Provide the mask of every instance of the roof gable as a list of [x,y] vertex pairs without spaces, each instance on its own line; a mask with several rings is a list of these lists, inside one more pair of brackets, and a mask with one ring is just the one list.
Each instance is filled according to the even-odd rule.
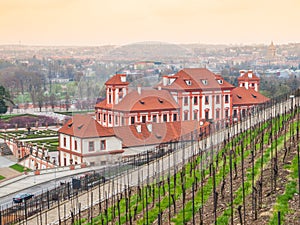
[[170,85],[162,86],[162,88],[167,89],[174,89],[193,90],[198,89],[205,90],[209,90],[213,89],[214,90],[227,88],[225,89],[230,89],[234,88],[234,86],[225,81],[222,76],[214,74],[214,73],[205,68],[187,68],[182,70],[181,70],[173,76],[169,76],[168,78],[175,78],[174,83],[173,81]]
[[233,89],[232,93],[233,99],[233,106],[238,105],[255,105],[264,103],[270,100],[270,99],[252,89],[247,89],[244,87],[238,87],[234,89]]
[[123,111],[137,111],[170,110],[174,110],[179,109],[179,106],[169,92],[164,90],[146,89],[147,90],[141,90],[140,94],[136,89],[130,92],[123,98],[121,102],[112,106],[110,103],[110,105],[106,104],[106,100],[103,101],[97,104],[96,107],[116,110]]
[[105,85],[127,85],[130,83],[126,81],[126,74],[117,74],[115,75],[105,82]]
[[101,126],[92,116],[88,115],[75,115],[57,131],[61,133],[82,138],[97,137],[113,136],[114,134],[113,130],[114,129]]

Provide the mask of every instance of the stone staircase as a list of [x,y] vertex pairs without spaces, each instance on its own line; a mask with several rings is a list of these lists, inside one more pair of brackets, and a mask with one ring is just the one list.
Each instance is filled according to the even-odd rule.
[[13,155],[12,154],[12,153],[10,149],[7,145],[6,143],[0,143],[0,150],[1,152],[3,148],[3,156]]

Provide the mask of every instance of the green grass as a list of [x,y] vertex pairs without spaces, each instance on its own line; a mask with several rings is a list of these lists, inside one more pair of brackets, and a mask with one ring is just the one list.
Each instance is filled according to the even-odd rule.
[[26,116],[31,117],[38,117],[37,115],[29,114],[11,114],[9,115],[1,115],[0,118],[1,120],[8,121],[12,118],[17,117],[22,117]]
[[81,111],[69,111],[63,112],[55,111],[55,113],[64,115],[69,116],[71,116],[77,114],[83,114],[90,113],[94,113],[94,110],[83,110]]
[[5,178],[5,177],[1,175],[0,176],[0,180],[6,179]]
[[[190,202],[187,202],[184,208],[185,214],[185,221],[183,221],[183,209],[171,220],[177,224],[184,224],[184,222],[188,222],[192,217],[193,208],[192,201],[188,201]],[[261,128],[251,132],[249,130],[244,133],[240,134],[233,142],[237,142],[240,138],[244,138],[244,146],[246,146],[250,144],[251,140],[257,136],[259,131],[260,132],[268,127],[269,123],[267,121]],[[222,165],[223,163],[222,159],[221,158],[219,165],[220,168],[216,174],[216,185],[218,186],[223,179],[223,172],[226,177],[229,174],[230,166],[227,162],[224,169]],[[211,175],[208,179],[207,183],[203,186],[203,202],[206,203],[206,202],[212,193],[213,189],[213,178]],[[202,191],[197,191],[199,192],[195,194],[195,207],[194,211],[196,212],[202,207],[201,205],[202,195],[201,197]],[[250,150],[245,150],[244,154],[244,158],[247,158],[250,153]],[[228,143],[224,150],[225,151],[231,148],[231,143]],[[237,156],[236,161],[237,165],[241,160],[241,156]],[[246,134],[249,136],[244,136]],[[236,147],[241,147],[240,145]],[[223,224],[222,222],[219,224]],[[225,171],[222,170],[225,169]]]
[[19,172],[24,172],[25,167],[22,167],[24,166],[17,164],[15,164],[9,167]]
[[295,193],[299,194],[297,190],[298,167],[298,159],[297,155],[296,155],[293,160],[291,165],[287,165],[286,168],[292,171],[291,178],[292,180],[287,183],[285,187],[285,191],[283,195],[279,195],[277,198],[276,204],[275,204],[272,217],[269,222],[269,225],[277,225],[278,223],[278,213],[280,210],[280,219],[282,224],[284,224],[285,216],[291,211],[289,208],[289,202],[293,197]]
[[[142,202],[145,201],[145,186],[142,192],[142,198],[140,199],[136,196],[132,196],[131,201],[131,208],[129,212],[133,218],[133,207],[138,206],[137,214],[143,210]],[[169,207],[169,199],[168,195],[163,197],[162,188],[157,188],[154,186],[151,187],[155,189],[155,198],[158,199],[158,194],[160,191],[161,198],[160,205],[160,209],[163,211]],[[176,174],[177,179],[176,185],[175,186],[172,178],[170,180],[170,190],[174,195],[174,185],[176,190],[175,200],[177,200],[182,194],[180,176],[180,172]],[[186,186],[187,189],[191,189],[192,184],[194,181],[194,174],[191,176],[189,176],[189,169],[192,164],[188,163],[185,168],[186,168],[185,172]],[[148,223],[153,222],[157,217],[159,205],[156,203],[154,208],[148,211]],[[121,200],[120,204],[121,224],[125,223],[126,217],[124,214],[125,210],[125,201]],[[205,189],[204,187],[204,195],[209,196],[211,192],[212,188],[212,181],[210,178],[207,184]],[[102,217],[104,220],[106,223],[106,216],[102,213],[92,220],[95,222],[101,221]],[[251,134],[248,130],[246,133],[241,133],[234,141],[238,143],[239,139],[245,138],[245,136]],[[149,193],[146,201],[148,204],[152,203],[152,194]],[[108,221],[111,221],[111,208],[108,208]],[[144,218],[140,219],[136,224],[144,224],[145,218],[145,214]],[[229,150],[231,143],[227,143],[227,144],[223,151]],[[200,181],[200,173],[198,170],[195,175]],[[222,180],[222,168],[219,172],[219,179]],[[207,167],[205,171],[205,177],[210,173]],[[251,138],[249,135],[245,142],[250,143]],[[192,217],[189,215],[189,210],[185,213],[187,217]],[[168,185],[165,181],[165,189],[168,190]],[[222,167],[222,159],[219,165],[221,169]],[[252,139],[254,135],[255,137],[255,132],[252,132]],[[226,168],[226,173],[230,172],[228,168]],[[198,161],[197,159],[197,163],[201,163]],[[117,220],[116,224],[119,224]]]
[[[245,191],[245,196],[249,195],[251,193],[252,189],[251,183],[252,181],[252,175],[251,171],[252,169],[251,167],[247,170],[246,175],[246,179],[244,183]],[[218,217],[217,219],[217,223],[220,224],[228,224],[229,219],[231,215],[231,209],[229,206],[229,202],[227,208],[227,209],[224,210],[223,214]],[[275,141],[273,141],[270,146],[265,150],[263,158],[263,163],[264,167],[270,162],[271,158],[271,151],[274,151],[275,147]],[[243,197],[242,191],[242,187],[240,187],[234,194],[235,198],[233,201],[233,205],[237,205],[241,204]],[[254,169],[254,180],[255,182],[258,178],[260,174],[261,162],[261,158],[260,158],[255,162]],[[279,150],[282,146],[283,148],[284,137],[285,135],[288,139],[289,137],[289,132],[288,129],[286,134],[278,138],[277,142]],[[272,128],[272,132],[275,127],[276,122],[274,122]],[[291,124],[291,129],[295,129],[295,128],[294,124]],[[268,138],[263,141],[268,142]]]

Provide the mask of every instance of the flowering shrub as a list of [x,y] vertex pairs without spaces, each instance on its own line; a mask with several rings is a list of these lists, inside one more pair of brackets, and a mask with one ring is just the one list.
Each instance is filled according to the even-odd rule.
[[10,128],[14,128],[18,127],[19,128],[34,127],[39,126],[37,127],[44,126],[51,126],[56,125],[56,121],[54,118],[45,116],[25,115],[21,115],[23,116],[17,116],[13,117],[8,120],[4,121],[0,119],[0,129],[5,129],[5,128],[9,129]]

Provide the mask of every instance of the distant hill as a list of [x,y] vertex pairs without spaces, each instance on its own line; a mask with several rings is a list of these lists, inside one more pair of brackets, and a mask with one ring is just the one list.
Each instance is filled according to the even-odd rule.
[[179,45],[167,43],[159,42],[140,42],[118,47],[109,52],[107,55],[103,56],[104,59],[110,60],[115,59],[122,60],[137,60],[142,61],[140,60],[148,61],[146,60],[152,61],[150,60],[158,61],[156,60],[184,59],[188,58],[193,57],[195,53],[188,48],[185,48],[184,45]]

